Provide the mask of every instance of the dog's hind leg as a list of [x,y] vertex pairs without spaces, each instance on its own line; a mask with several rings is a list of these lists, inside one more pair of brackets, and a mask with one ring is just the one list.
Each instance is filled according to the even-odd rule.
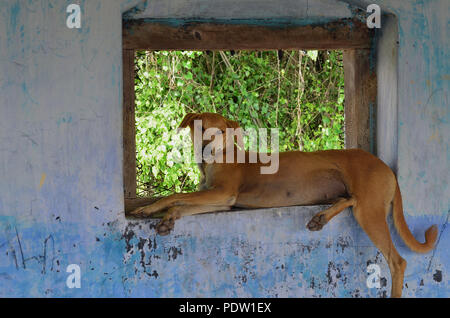
[[322,229],[325,224],[329,222],[332,218],[341,212],[346,208],[354,205],[356,201],[352,198],[340,198],[334,205],[327,209],[316,214],[307,224],[307,228],[312,231],[317,231]]
[[227,211],[231,209],[231,206],[176,206],[168,209],[168,211],[159,224],[157,225],[156,230],[158,234],[163,236],[169,234],[174,227],[175,221],[183,216],[219,211]]
[[355,218],[374,244],[381,252],[386,260],[390,268],[392,285],[391,292],[391,297],[401,297],[403,284],[404,274],[407,263],[398,253],[392,241],[390,234],[388,225],[386,220],[386,216],[390,205],[380,204],[375,204],[369,201],[362,205],[359,200],[353,210]]

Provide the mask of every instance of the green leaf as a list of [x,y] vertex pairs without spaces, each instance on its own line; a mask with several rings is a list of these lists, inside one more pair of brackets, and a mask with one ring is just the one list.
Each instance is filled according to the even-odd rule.
[[316,50],[309,50],[308,52],[307,50],[307,55],[315,62],[317,59],[318,55],[318,51]]

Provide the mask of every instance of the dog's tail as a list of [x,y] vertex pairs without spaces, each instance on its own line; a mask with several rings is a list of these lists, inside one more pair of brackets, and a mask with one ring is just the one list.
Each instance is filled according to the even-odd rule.
[[434,225],[428,228],[425,233],[425,243],[421,243],[416,240],[409,229],[404,217],[403,210],[402,202],[402,198],[398,182],[396,182],[396,188],[394,198],[392,202],[393,206],[393,215],[394,225],[398,232],[401,237],[407,246],[413,251],[419,253],[424,253],[428,252],[433,249],[437,238],[438,233],[438,229],[436,225]]

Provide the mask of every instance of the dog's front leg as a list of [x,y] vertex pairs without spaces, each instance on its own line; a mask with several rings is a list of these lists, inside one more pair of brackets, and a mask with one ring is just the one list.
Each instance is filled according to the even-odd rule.
[[227,211],[231,209],[231,206],[213,206],[203,205],[201,206],[175,206],[169,209],[167,213],[156,227],[156,230],[158,234],[163,236],[169,234],[174,227],[176,220],[184,216],[205,213],[209,212],[222,211]]
[[182,193],[174,194],[159,200],[153,204],[138,208],[128,213],[133,216],[148,216],[162,210],[176,206],[181,206],[186,205],[190,206],[194,205],[199,206],[205,205],[212,206],[231,206],[235,203],[237,195],[234,191],[220,187],[191,193]]

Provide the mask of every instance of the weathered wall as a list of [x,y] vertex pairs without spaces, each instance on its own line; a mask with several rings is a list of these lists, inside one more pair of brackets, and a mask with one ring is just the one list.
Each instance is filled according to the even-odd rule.
[[159,19],[176,19],[195,18],[218,19],[279,19],[299,17],[303,20],[312,19],[316,21],[321,18],[324,19],[346,18],[352,15],[351,9],[346,3],[332,0],[318,0],[309,2],[309,0],[283,0],[279,1],[265,0],[249,0],[244,2],[236,0],[209,1],[203,0],[192,0],[188,1],[178,0],[167,1],[161,0],[141,1],[139,0],[138,5],[125,14],[135,19],[142,19],[146,18]]
[[[347,211],[336,218],[321,232],[312,233],[305,230],[305,224],[320,207],[276,209],[272,210],[201,215],[186,218],[177,223],[175,232],[167,237],[155,236],[154,221],[128,221],[123,216],[122,159],[121,14],[141,1],[133,0],[103,1],[99,0],[79,1],[83,11],[82,29],[66,29],[66,8],[71,0],[0,1],[0,296],[259,296],[382,296],[389,292],[390,278],[386,263]],[[387,161],[397,167],[407,221],[416,237],[422,240],[424,231],[431,223],[439,224],[440,235],[437,249],[426,255],[418,255],[408,251],[392,230],[397,247],[408,262],[405,278],[405,295],[411,297],[448,297],[450,254],[448,250],[449,232],[446,228],[449,211],[448,169],[449,165],[448,42],[448,1],[378,1],[384,10],[398,17],[398,105],[390,104],[387,113],[398,112],[398,130],[386,134],[397,135],[398,147],[392,148],[392,140],[377,140],[388,149]],[[150,1],[143,9],[159,18],[236,18],[263,23],[265,19],[289,18],[308,23],[351,14],[351,5],[366,4],[367,1],[343,1],[326,8],[333,1],[188,1]],[[379,290],[366,288],[366,265],[371,262],[380,263],[384,286]],[[73,263],[81,265],[82,285],[80,289],[66,288],[66,266]],[[384,69],[386,76],[378,80],[396,75]],[[393,45],[387,37],[385,48]]]
[[377,124],[377,150],[376,154],[395,171],[397,171],[397,154],[398,123],[397,118],[398,92],[397,88],[398,78],[398,21],[394,15],[384,15],[382,21],[382,26],[377,43],[377,66],[376,70],[378,83],[377,88],[377,114],[376,118]]

